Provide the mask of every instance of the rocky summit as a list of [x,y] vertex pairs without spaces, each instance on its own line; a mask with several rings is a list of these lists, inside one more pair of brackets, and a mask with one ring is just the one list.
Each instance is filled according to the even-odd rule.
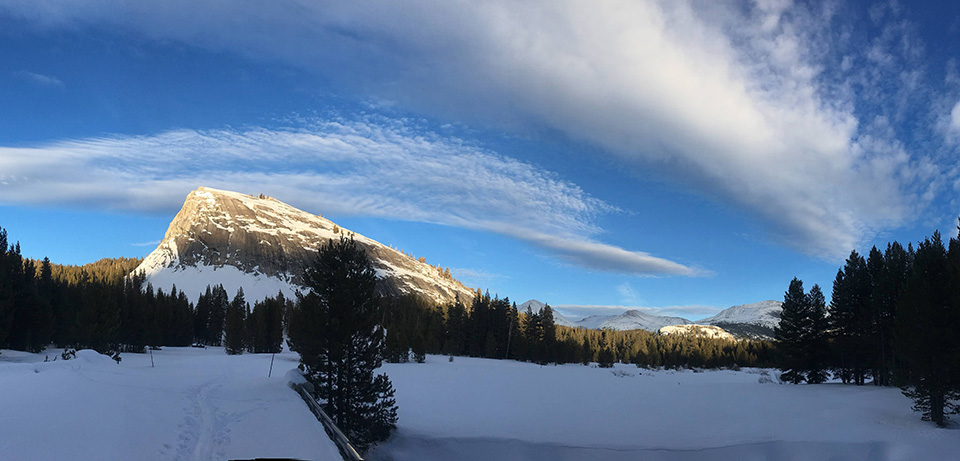
[[368,254],[381,279],[379,287],[381,294],[414,293],[441,303],[451,302],[458,296],[464,303],[469,303],[475,292],[449,275],[449,271],[341,227],[322,216],[306,212],[264,195],[255,196],[201,187],[189,194],[158,246],[136,270],[144,273],[146,280],[156,288],[168,291],[175,286],[194,301],[207,286],[221,284],[232,294],[241,286],[248,302],[282,292],[289,297],[302,290],[304,269],[313,264],[319,247],[328,240],[345,236],[352,237]]

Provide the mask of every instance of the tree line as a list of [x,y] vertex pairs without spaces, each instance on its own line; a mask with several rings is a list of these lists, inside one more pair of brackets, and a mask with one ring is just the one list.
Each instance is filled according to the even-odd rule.
[[[239,340],[240,348],[230,352],[279,352],[283,338],[283,314],[292,303],[279,293],[277,297],[255,303],[252,308],[243,300],[242,289],[231,301],[222,286],[208,287],[195,306],[175,285],[168,293],[144,283],[143,274],[130,274],[140,261],[128,258],[104,259],[86,266],[65,266],[53,264],[46,258],[39,262],[23,257],[18,243],[10,244],[6,230],[0,228],[0,348],[39,352],[52,344],[58,347],[89,348],[104,353],[145,351],[147,347],[205,345],[221,346],[225,338]],[[229,312],[236,312],[241,321],[228,333],[226,320]]]
[[911,243],[905,248],[897,242],[889,243],[883,252],[874,246],[865,258],[853,250],[834,280],[831,300],[828,306],[820,287],[815,285],[805,294],[802,281],[794,277],[785,293],[781,321],[776,333],[781,352],[780,365],[783,379],[795,383],[821,383],[832,376],[848,384],[885,386],[896,385],[914,401],[914,409],[922,413],[922,418],[943,427],[948,421],[948,415],[960,412],[960,326],[960,240],[952,237],[945,246],[938,231],[918,244],[915,250]]
[[604,368],[617,362],[656,367],[705,367],[760,366],[771,364],[774,350],[770,343],[672,335],[663,336],[642,330],[624,331],[601,331],[555,325],[552,307],[521,312],[510,300],[478,291],[468,305],[459,300],[442,306],[413,295],[389,297],[376,296],[376,274],[362,250],[345,237],[327,242],[321,249],[316,266],[307,270],[308,292],[289,300],[281,294],[248,305],[241,287],[232,298],[221,285],[207,287],[194,304],[183,291],[155,289],[139,274],[129,274],[140,262],[134,259],[102,260],[88,266],[58,266],[45,259],[39,263],[22,257],[19,244],[9,245],[6,232],[0,228],[0,347],[39,352],[52,343],[59,347],[92,348],[102,353],[139,352],[158,346],[222,346],[228,354],[280,352],[285,335],[292,349],[300,353],[302,370],[315,385],[315,395],[361,450],[385,438],[395,425],[396,413],[392,386],[386,376],[373,374],[382,361],[424,361],[427,353],[529,361],[541,364],[598,362]]
[[615,361],[632,362],[640,366],[714,366],[753,365],[769,360],[773,349],[766,343],[755,341],[737,341],[675,335],[662,336],[643,331],[600,331],[562,327],[555,324],[552,310],[548,305],[538,312],[528,309],[522,314],[511,301],[477,291],[469,307],[458,300],[446,305],[438,305],[417,296],[381,297],[376,294],[377,275],[365,252],[350,239],[341,236],[340,241],[330,240],[319,249],[316,265],[306,271],[305,284],[309,291],[299,294],[290,312],[289,346],[301,355],[300,368],[313,387],[313,394],[338,426],[361,451],[386,438],[395,427],[397,416],[393,388],[387,375],[375,373],[384,360],[396,362],[424,361],[427,353],[481,357],[532,361],[540,364],[599,361],[601,366],[612,366]]
[[385,299],[386,307],[383,322],[386,329],[385,359],[391,362],[422,361],[426,354],[434,354],[528,361],[541,364],[554,363],[597,363],[603,366],[611,366],[615,363],[630,363],[645,367],[690,367],[707,368],[772,366],[777,363],[772,342],[756,340],[729,340],[688,335],[662,335],[644,330],[597,330],[580,327],[574,328],[555,324],[552,307],[546,306],[538,312],[527,309],[522,312],[507,298],[501,298],[477,291],[469,307],[457,300],[453,303],[438,305],[413,295]]
[[[21,256],[19,245],[8,243],[6,231],[0,229],[0,347],[38,352],[51,344],[61,347],[86,347],[102,351],[143,352],[147,347],[200,345],[223,346],[231,353],[280,351],[289,316],[300,302],[281,295],[256,302],[249,307],[241,290],[232,297],[220,286],[207,287],[195,304],[175,286],[168,293],[144,283],[143,275],[128,275],[140,262],[131,258],[105,259],[87,266],[60,266],[45,259],[38,263]],[[442,306],[414,295],[378,298],[383,307],[380,320],[386,331],[384,358],[389,361],[423,360],[426,353],[518,360],[539,363],[634,363],[642,366],[695,367],[765,366],[773,363],[771,343],[759,341],[738,341],[682,336],[663,336],[642,330],[624,331],[600,331],[556,325],[550,305],[539,312],[519,311],[514,302],[478,291],[468,305],[459,300]]]

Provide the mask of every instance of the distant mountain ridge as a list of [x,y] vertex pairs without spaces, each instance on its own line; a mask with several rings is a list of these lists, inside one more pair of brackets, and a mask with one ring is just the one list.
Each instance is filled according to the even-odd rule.
[[718,326],[736,336],[741,337],[764,339],[774,339],[774,328],[779,324],[782,307],[782,301],[768,300],[755,303],[733,306],[722,311],[711,317],[700,320],[697,324]]
[[686,319],[679,317],[657,315],[635,310],[630,310],[618,315],[596,315],[587,317],[577,323],[581,326],[593,329],[606,329],[623,330],[642,329],[650,331],[657,331],[665,326],[690,324],[692,322]]
[[[521,304],[517,307],[518,312],[523,313],[527,312],[528,307],[534,314],[540,312],[546,304],[535,299],[531,299]],[[561,314],[554,309],[553,309],[554,324],[571,327],[577,327],[578,325],[574,322]]]
[[188,195],[157,248],[145,258],[135,271],[142,271],[153,286],[168,291],[174,286],[195,301],[207,285],[223,284],[231,295],[242,285],[248,302],[281,293],[291,297],[302,288],[303,270],[313,264],[319,247],[329,239],[338,239],[343,235],[351,236],[366,251],[382,281],[377,289],[383,294],[415,293],[437,302],[452,302],[457,296],[467,305],[472,299],[475,291],[449,276],[449,272],[344,228],[321,216],[303,211],[268,196],[254,196],[204,187],[200,187]]
[[[779,322],[782,305],[780,301],[769,300],[760,302],[735,306],[725,309],[713,316],[697,321],[691,321],[681,317],[657,315],[635,309],[616,315],[593,315],[578,321],[569,319],[554,309],[555,324],[593,329],[608,329],[621,330],[642,329],[657,333],[665,327],[689,325],[699,325],[716,326],[737,337],[744,338],[770,339],[774,338],[774,329]],[[531,300],[521,304],[523,313],[528,305],[536,312],[545,305],[537,300]],[[670,331],[679,331],[694,330],[680,328]]]

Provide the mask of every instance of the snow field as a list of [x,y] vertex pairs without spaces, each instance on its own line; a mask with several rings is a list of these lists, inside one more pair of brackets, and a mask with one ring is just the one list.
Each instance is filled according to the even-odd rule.
[[[460,357],[428,356],[427,363],[385,364],[383,368],[394,383],[399,410],[398,431],[392,439],[366,455],[369,460],[525,460],[529,459],[774,460],[952,460],[960,450],[960,429],[938,429],[920,419],[897,389],[847,386],[836,384],[794,386],[760,382],[761,370],[723,371],[653,371],[619,364],[613,369],[567,365],[558,366]],[[295,353],[278,354],[272,378],[266,378],[270,355],[227,356],[222,349],[165,348],[154,352],[155,369],[148,354],[124,354],[121,364],[89,351],[79,351],[76,360],[42,363],[44,355],[3,350],[0,361],[0,459],[197,460],[266,457],[339,460],[338,451],[296,393],[285,386],[298,359]]]
[[760,370],[726,371],[653,371],[619,364],[612,370],[578,365],[542,366],[526,363],[457,357],[450,363],[445,356],[428,356],[427,364],[384,364],[384,369],[394,383],[399,410],[398,431],[394,438],[372,452],[367,459],[412,459],[731,459],[794,460],[817,459],[923,460],[954,459],[960,448],[960,432],[955,429],[938,429],[918,418],[909,401],[895,388],[854,387],[837,384],[799,385],[759,384]]
[[59,349],[34,355],[4,350],[0,356],[0,458],[14,460],[53,460],[76,459],[118,460],[215,460],[263,457],[291,457],[301,459],[340,460],[339,452],[298,395],[287,386],[286,372],[297,365],[296,353],[277,354],[271,379],[267,377],[271,355],[255,354],[228,357],[221,348],[165,348],[154,352],[155,369],[151,367],[149,354],[124,354],[121,364],[88,350],[79,351],[75,360],[42,363],[44,355],[59,356]]

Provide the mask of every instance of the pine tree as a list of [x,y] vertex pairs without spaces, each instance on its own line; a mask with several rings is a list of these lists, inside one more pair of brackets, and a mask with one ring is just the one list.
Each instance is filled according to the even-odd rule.
[[833,286],[833,292],[830,307],[830,325],[839,362],[835,368],[837,374],[844,383],[852,381],[858,385],[863,385],[869,367],[867,360],[871,347],[868,334],[873,317],[869,309],[871,289],[870,279],[866,261],[854,250],[846,261],[845,265],[838,273]]
[[790,283],[784,297],[779,325],[775,329],[775,334],[782,354],[781,361],[782,378],[787,381],[798,384],[806,379],[807,365],[809,360],[806,341],[812,326],[810,311],[809,299],[804,292],[802,282],[795,277]]
[[198,344],[211,345],[210,325],[211,309],[213,301],[212,287],[207,285],[204,293],[201,294],[196,304],[194,323],[195,340]]
[[453,304],[449,305],[446,310],[446,317],[444,323],[443,348],[444,353],[450,355],[464,355],[465,343],[466,313],[466,309],[460,300],[459,295],[457,295]]
[[224,344],[226,353],[233,355],[243,353],[246,338],[245,325],[247,310],[247,305],[244,299],[243,289],[240,287],[233,301],[228,305],[226,314],[225,327],[225,339]]
[[221,346],[223,343],[223,339],[227,309],[230,303],[229,296],[222,285],[218,285],[212,288],[212,296],[210,306],[209,322],[207,328],[207,332],[209,340],[209,345],[216,346]]
[[93,349],[101,353],[109,353],[115,343],[120,325],[120,309],[118,295],[118,291],[113,289],[108,284],[90,280],[88,274],[82,273],[80,281],[80,307],[76,317],[77,334],[78,334],[77,342],[79,346]]
[[491,299],[489,293],[482,294],[478,291],[475,297],[474,297],[466,324],[466,339],[469,355],[475,357],[485,357],[485,353],[487,348],[487,340],[490,324],[490,311]]
[[260,352],[267,353],[278,353],[282,351],[283,333],[283,317],[286,306],[286,299],[280,291],[276,298],[268,298],[263,301],[264,308],[263,335]]
[[16,276],[17,266],[15,262],[15,256],[9,247],[8,240],[7,231],[0,227],[0,350],[8,347],[14,312],[14,305],[16,298]]
[[601,340],[602,348],[598,354],[598,366],[601,368],[612,368],[616,359],[611,336],[613,335],[612,331],[605,330],[601,331]]
[[891,385],[893,378],[898,372],[898,360],[894,350],[894,342],[897,305],[901,298],[908,278],[912,269],[912,258],[899,243],[895,242],[888,245],[884,253],[884,270],[881,282],[877,285],[879,300],[879,322],[878,329],[880,373],[877,385]]
[[[948,415],[960,412],[957,401],[960,397],[960,382],[957,378],[958,356],[960,352],[956,331],[958,324],[958,310],[957,287],[960,282],[960,274],[949,264],[949,260],[960,257],[949,258],[938,231],[932,237],[918,244],[912,274],[908,279],[898,307],[896,322],[896,343],[903,367],[902,373],[904,394],[914,401],[914,409],[921,412],[922,418],[943,427],[947,425]],[[951,242],[951,248],[960,251],[960,243]]]
[[385,440],[396,425],[396,407],[393,387],[386,375],[374,375],[383,360],[384,332],[380,324],[382,305],[376,294],[377,276],[366,253],[351,239],[342,236],[338,241],[330,240],[321,247],[315,265],[305,273],[305,284],[311,291],[299,297],[299,306],[291,322],[290,339],[292,347],[300,353],[302,371],[315,388],[315,397],[355,446],[362,451],[379,441]]
[[543,349],[543,360],[545,363],[556,362],[555,352],[556,340],[556,328],[553,310],[549,305],[545,305],[540,312],[542,333]]
[[812,384],[819,384],[827,380],[828,374],[826,369],[829,356],[827,337],[828,325],[826,316],[827,312],[825,298],[819,286],[815,284],[810,290],[807,296],[809,323],[810,327],[803,341],[803,346],[808,358],[806,380]]
[[542,359],[543,329],[541,311],[533,312],[529,305],[526,311],[523,332],[523,336],[527,345],[529,359],[534,362],[543,364],[547,363]]

